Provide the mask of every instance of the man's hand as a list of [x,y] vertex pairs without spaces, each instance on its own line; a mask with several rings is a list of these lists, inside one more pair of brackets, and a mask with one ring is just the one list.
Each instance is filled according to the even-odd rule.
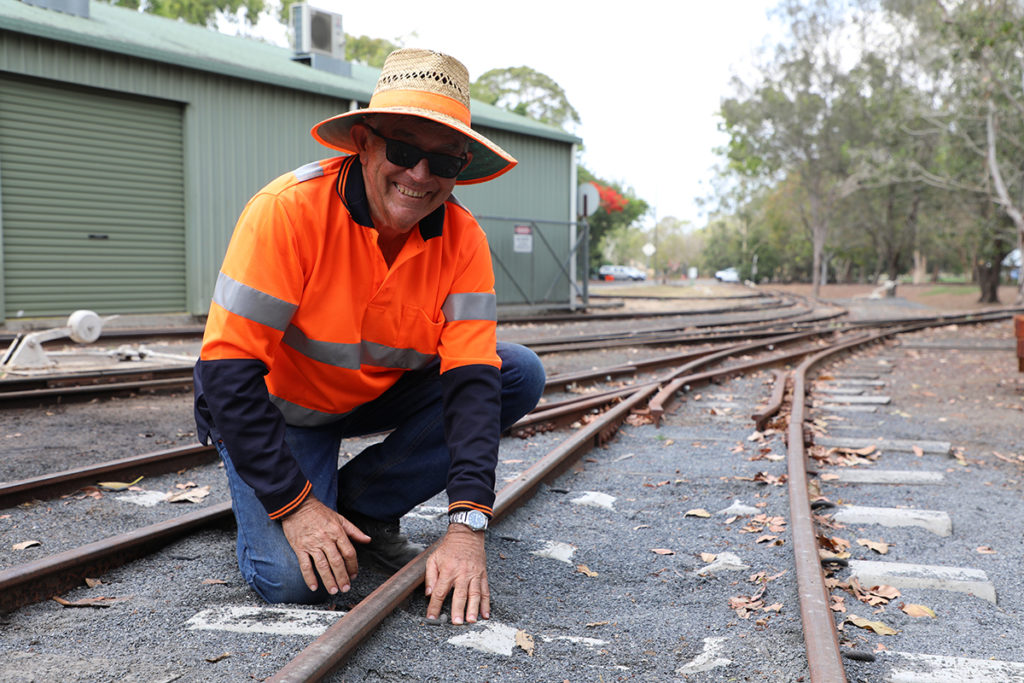
[[298,560],[303,577],[312,592],[318,589],[317,574],[321,577],[326,590],[331,594],[350,591],[350,580],[358,574],[357,554],[351,542],[366,543],[371,539],[349,521],[310,495],[292,512],[282,519],[282,529]]
[[451,612],[452,624],[475,623],[479,615],[488,620],[490,616],[489,589],[487,579],[484,533],[473,531],[461,524],[451,524],[438,549],[427,560],[425,575],[425,594],[430,597],[427,613],[427,619],[438,619],[447,594],[452,591]]

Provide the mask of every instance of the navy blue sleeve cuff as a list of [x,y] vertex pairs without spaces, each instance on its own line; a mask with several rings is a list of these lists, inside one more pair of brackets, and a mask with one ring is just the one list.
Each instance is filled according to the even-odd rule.
[[446,437],[451,457],[447,487],[449,501],[489,512],[494,504],[495,494],[494,489],[500,431],[501,404],[500,400],[501,382],[500,369],[487,365],[471,365],[454,368],[442,374],[441,379]]
[[267,370],[261,361],[250,359],[198,361],[194,371],[195,387],[195,412],[198,439],[207,444],[213,439],[222,440],[234,467],[243,481],[251,487],[271,518],[278,519],[291,511],[309,495],[310,485],[285,443],[285,422],[280,412],[270,401],[264,378]]

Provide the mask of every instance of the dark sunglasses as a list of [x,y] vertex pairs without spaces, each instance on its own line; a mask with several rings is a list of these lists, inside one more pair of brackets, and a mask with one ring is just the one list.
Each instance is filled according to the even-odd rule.
[[375,135],[385,141],[385,154],[388,161],[393,164],[406,168],[414,168],[422,158],[426,158],[430,172],[434,175],[444,178],[455,178],[469,162],[465,155],[460,157],[441,153],[428,152],[406,142],[384,136],[368,124],[362,124]]

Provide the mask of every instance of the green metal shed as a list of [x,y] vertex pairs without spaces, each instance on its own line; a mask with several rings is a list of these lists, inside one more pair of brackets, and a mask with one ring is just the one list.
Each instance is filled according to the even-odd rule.
[[[104,314],[168,314],[205,315],[221,260],[236,219],[249,196],[277,175],[334,152],[317,144],[307,132],[319,120],[369,101],[378,71],[352,63],[349,77],[319,70],[294,60],[291,50],[97,2],[77,0],[87,17],[46,9],[18,0],[0,1],[0,322],[65,315],[82,307]],[[500,304],[574,305],[575,136],[497,108],[473,102],[473,125],[512,153],[521,163],[513,172],[486,184],[457,187],[456,194],[480,219],[491,240]],[[458,55],[457,46],[438,46]]]

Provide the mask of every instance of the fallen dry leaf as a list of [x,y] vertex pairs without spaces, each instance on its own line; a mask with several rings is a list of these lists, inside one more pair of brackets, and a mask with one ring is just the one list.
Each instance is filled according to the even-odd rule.
[[607,625],[611,623],[610,621],[601,621],[597,622],[590,622],[584,625],[589,628]]
[[589,577],[593,578],[598,576],[597,572],[590,570],[588,566],[581,564],[576,567],[577,572],[581,573]]
[[23,550],[27,548],[37,546],[41,546],[41,542],[34,540],[28,540],[11,545],[13,550]]
[[717,557],[717,554],[711,553],[700,553],[700,558],[703,562],[708,563],[714,562]]
[[899,607],[900,609],[911,617],[926,617],[935,618],[936,614],[932,609],[926,606],[918,604],[904,604]]
[[534,653],[534,641],[531,635],[520,629],[516,632],[515,641],[516,645],[532,657]]
[[979,546],[976,550],[977,553],[982,554],[994,554],[997,552],[989,546]]
[[85,577],[84,581],[89,588],[94,588],[100,585],[103,585],[103,582],[99,579]]
[[100,488],[112,491],[118,491],[125,490],[136,484],[145,477],[140,476],[132,482],[115,482],[111,481],[105,482],[97,482]]
[[232,653],[226,652],[219,655],[212,657],[205,658],[205,661],[209,663],[215,663],[227,658],[231,656]]
[[51,599],[65,607],[77,608],[84,607],[105,608],[110,607],[113,602],[118,598],[108,597],[101,597],[89,598],[73,601],[69,601],[58,596],[55,596]]
[[857,543],[862,546],[864,546],[880,554],[887,554],[889,549],[889,544],[884,542],[876,541],[871,541],[870,539],[857,539]]
[[229,583],[225,580],[217,579],[204,579],[201,584],[208,585],[226,585]]
[[703,518],[710,518],[711,514],[706,510],[702,508],[696,508],[687,511],[684,515],[684,517],[691,516]]
[[652,548],[651,552],[661,555],[673,555],[675,554],[673,550],[665,548]]
[[873,621],[854,615],[847,616],[846,622],[851,623],[856,626],[866,630],[870,630],[880,635],[895,635],[899,632],[878,621]]
[[173,503],[180,502],[186,502],[199,503],[210,494],[210,485],[201,487],[185,490],[175,493],[169,493],[165,499],[165,502]]

